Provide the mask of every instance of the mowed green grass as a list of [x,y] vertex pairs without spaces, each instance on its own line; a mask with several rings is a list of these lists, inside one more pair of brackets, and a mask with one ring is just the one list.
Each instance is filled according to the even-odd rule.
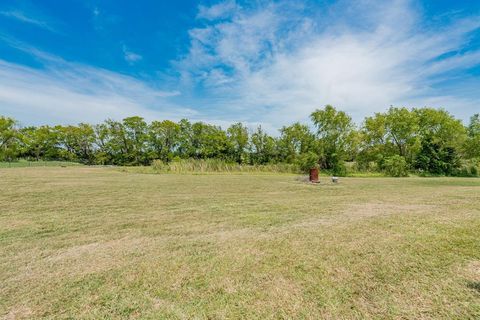
[[6,318],[165,319],[475,319],[480,317],[480,179],[444,178],[344,178],[337,186],[324,178],[320,185],[310,185],[293,175],[244,174],[240,175],[163,175],[127,173],[107,168],[69,167],[65,168],[13,168],[0,170],[0,315]]

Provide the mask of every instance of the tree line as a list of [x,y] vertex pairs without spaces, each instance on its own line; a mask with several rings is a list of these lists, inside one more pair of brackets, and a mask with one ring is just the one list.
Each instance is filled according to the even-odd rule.
[[403,108],[391,107],[388,111],[365,118],[361,125],[357,126],[348,114],[329,105],[313,112],[310,117],[313,126],[297,123],[281,128],[279,136],[275,137],[268,134],[260,126],[251,131],[243,123],[234,123],[224,131],[221,127],[201,122],[191,122],[185,119],[176,122],[168,120],[147,122],[141,117],[135,116],[126,118],[121,121],[108,120],[96,125],[81,123],[75,126],[35,126],[22,127],[12,118],[0,117],[0,161],[14,161],[19,159],[36,160],[61,160],[104,165],[150,165],[154,159],[167,163],[179,159],[216,159],[248,165],[279,163],[297,164],[303,171],[315,166],[338,175],[344,175],[349,169],[358,171],[383,172],[396,176],[406,175],[409,171],[438,175],[478,175],[478,165],[480,157],[480,117],[478,113],[471,117],[469,124],[465,125],[445,110],[432,108]]

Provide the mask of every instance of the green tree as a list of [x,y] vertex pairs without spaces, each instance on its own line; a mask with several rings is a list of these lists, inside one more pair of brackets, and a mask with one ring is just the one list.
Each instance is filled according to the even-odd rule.
[[351,117],[342,111],[338,111],[333,107],[328,105],[323,109],[317,110],[311,114],[311,118],[317,129],[316,136],[319,142],[319,146],[321,151],[320,159],[322,168],[329,169],[339,175],[343,174],[345,170],[344,161],[353,157],[356,151],[357,134],[355,126],[352,121]]
[[439,141],[429,136],[423,140],[421,149],[416,159],[415,167],[422,172],[438,175],[452,175],[456,169],[460,166],[459,158],[455,148],[444,144],[440,141]]
[[394,144],[394,145],[398,150],[398,155],[404,157],[408,161],[413,159],[415,152],[418,148],[419,140],[417,135],[419,128],[419,120],[417,114],[405,108],[397,108],[391,107],[386,114],[385,123],[388,141]]
[[399,155],[392,155],[394,156],[387,157],[384,162],[383,167],[384,172],[389,176],[396,177],[401,177],[408,176],[408,166],[406,161],[404,157]]
[[465,152],[466,158],[480,158],[480,114],[475,114],[470,118],[470,122],[467,131],[468,135],[464,145]]
[[247,155],[246,151],[248,146],[249,137],[248,128],[241,123],[236,123],[232,125],[227,129],[227,135],[228,141],[231,151],[232,157],[236,162],[240,164],[246,161]]
[[[300,155],[306,154],[311,152],[317,154],[317,163],[319,158],[318,151],[315,142],[315,137],[308,127],[297,122],[292,125],[283,127],[280,131],[281,135],[278,141],[278,148],[280,160],[289,163],[294,163]],[[307,158],[311,159],[311,153]]]
[[110,156],[110,160],[112,164],[120,165],[131,164],[133,159],[129,158],[132,153],[131,146],[127,137],[123,123],[109,119],[105,120],[105,127],[107,131],[102,133],[106,135],[103,136],[105,144],[105,149]]
[[227,155],[227,136],[225,132],[220,127],[203,123],[204,122],[197,122],[192,125],[192,145],[194,152],[194,157],[201,159],[212,158],[216,158],[225,159]]
[[111,144],[109,142],[111,138],[109,127],[106,123],[102,123],[94,126],[93,127],[95,138],[94,146],[95,150],[95,163],[102,164],[102,165],[109,164],[114,164],[113,158],[114,158],[113,152],[111,148]]
[[180,133],[181,129],[180,125],[172,121],[168,120],[162,121],[153,121],[148,128],[148,132],[149,142],[155,159],[159,159],[165,162],[168,162],[172,160],[175,151],[179,145]]
[[382,167],[386,158],[394,155],[398,155],[405,158],[409,164],[413,162],[418,151],[420,143],[419,130],[419,117],[417,113],[404,108],[396,108],[392,107],[385,113],[377,113],[373,116],[365,119],[361,132],[361,149],[359,158],[365,161],[376,161],[379,167]]
[[185,159],[190,158],[195,156],[195,149],[193,145],[194,134],[191,122],[186,119],[182,119],[179,123],[180,130],[178,138],[178,146],[176,154],[181,158]]
[[250,158],[251,164],[265,164],[273,162],[276,160],[276,142],[274,138],[269,136],[259,125],[256,130],[252,133],[251,137],[250,146]]
[[125,143],[128,147],[126,156],[130,164],[138,165],[143,164],[148,164],[149,160],[147,156],[147,138],[148,140],[147,131],[147,124],[142,117],[134,116],[123,119],[123,131]]
[[455,147],[463,145],[467,136],[465,128],[461,121],[455,118],[445,110],[441,109],[427,108],[420,108],[412,110],[418,116],[418,135],[420,140],[429,139],[434,143],[438,143],[445,147]]
[[149,160],[147,156],[147,143],[147,125],[143,118],[135,116],[126,118],[121,122],[115,121],[109,119],[105,121],[104,126],[100,126],[96,128],[97,142],[102,144],[102,148],[106,154],[108,154],[113,164],[126,165],[131,165],[148,164]]
[[59,135],[58,130],[49,126],[42,126],[38,127],[28,127],[20,129],[22,144],[22,155],[28,158],[32,158],[38,161],[41,160],[57,160],[61,158],[61,146],[59,140]]
[[10,161],[14,160],[18,156],[19,148],[19,134],[16,121],[14,119],[5,117],[0,117],[0,161]]
[[67,159],[81,162],[88,164],[93,164],[95,156],[94,146],[95,140],[95,133],[93,127],[88,124],[82,123],[77,126],[68,126],[64,127],[58,126],[55,128],[58,132],[59,136],[59,141],[65,149]]

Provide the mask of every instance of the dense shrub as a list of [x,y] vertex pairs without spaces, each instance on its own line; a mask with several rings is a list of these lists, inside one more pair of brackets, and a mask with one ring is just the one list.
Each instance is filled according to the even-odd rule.
[[383,166],[384,166],[384,171],[386,175],[394,177],[403,177],[408,176],[408,168],[406,160],[404,157],[398,155],[394,155],[385,159]]
[[462,162],[459,167],[455,169],[452,173],[453,176],[466,177],[478,177],[480,173],[480,159],[470,159]]
[[333,164],[332,173],[333,175],[343,177],[347,175],[347,167],[344,161],[339,161]]
[[442,146],[439,142],[434,142],[430,137],[422,141],[422,146],[420,151],[416,158],[415,164],[415,168],[420,171],[435,175],[454,175],[459,170],[460,164],[459,158],[455,148],[448,146]]
[[298,157],[295,162],[299,168],[302,172],[309,172],[310,169],[315,168],[319,168],[319,158],[318,154],[317,154],[313,152],[308,152],[300,155]]

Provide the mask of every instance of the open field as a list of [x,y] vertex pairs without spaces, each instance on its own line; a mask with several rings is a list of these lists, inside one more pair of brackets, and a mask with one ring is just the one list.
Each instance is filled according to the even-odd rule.
[[110,168],[69,167],[13,168],[0,170],[0,318],[46,318],[243,319],[469,319],[480,318],[480,179],[446,178],[344,178],[338,185],[330,184],[324,177],[321,185],[306,184],[293,175],[244,174],[240,175],[166,175],[126,173]]
[[52,167],[81,166],[81,164],[73,162],[61,161],[44,161],[40,160],[38,161],[34,161],[18,160],[20,161],[8,162],[0,162],[0,168],[11,168],[32,167]]

